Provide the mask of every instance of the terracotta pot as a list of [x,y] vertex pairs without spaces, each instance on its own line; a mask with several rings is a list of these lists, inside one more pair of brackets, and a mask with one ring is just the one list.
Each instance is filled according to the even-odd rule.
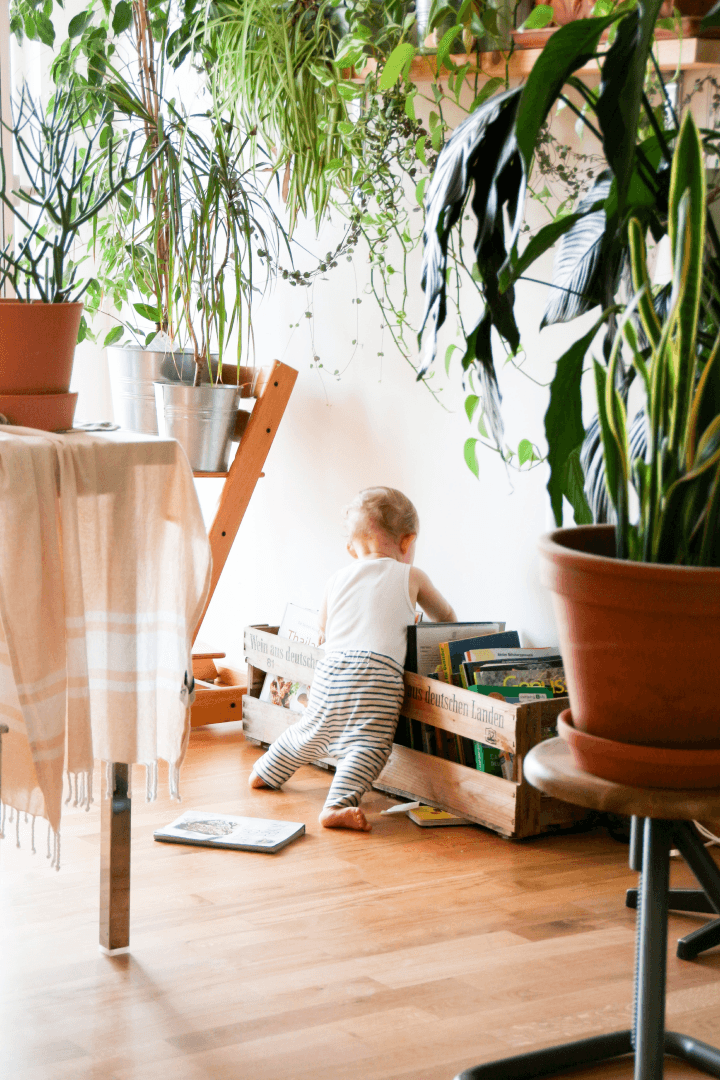
[[717,684],[720,673],[720,569],[650,564],[614,559],[614,530],[612,526],[587,526],[556,531],[541,539],[541,582],[552,591],[561,651],[565,664],[573,723],[577,730],[615,741],[650,746],[695,749],[705,747],[720,749],[720,709]]
[[16,426],[35,428],[48,431],[62,431],[72,428],[78,393],[74,392],[55,394],[0,394],[0,414],[6,418],[7,422]]
[[83,308],[82,302],[72,303],[47,304],[37,301],[22,303],[16,300],[0,299],[0,393],[68,393],[74,356]]
[[[574,21],[591,17],[594,0],[551,0],[554,23],[561,26]],[[682,16],[701,18],[709,12],[714,4],[715,0],[665,0],[660,10],[660,17],[665,18],[671,17],[676,6]],[[536,0],[536,5],[545,2],[545,0]]]
[[652,788],[685,789],[716,789],[720,783],[720,749],[683,749],[632,744],[602,738],[577,730],[573,723],[570,710],[566,710],[558,716],[557,727],[559,736],[568,743],[576,765],[585,771],[612,782]]

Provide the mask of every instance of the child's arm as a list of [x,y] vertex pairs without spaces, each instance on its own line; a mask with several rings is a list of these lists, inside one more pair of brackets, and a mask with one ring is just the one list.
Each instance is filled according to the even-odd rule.
[[432,584],[427,574],[415,567],[410,567],[409,586],[410,599],[413,604],[417,603],[430,620],[436,622],[453,622],[458,620],[453,608]]

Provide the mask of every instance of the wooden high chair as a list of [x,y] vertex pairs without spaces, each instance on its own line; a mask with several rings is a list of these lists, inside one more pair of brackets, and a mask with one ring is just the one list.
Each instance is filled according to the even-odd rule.
[[[210,592],[195,632],[195,641],[257,482],[264,474],[262,470],[295,383],[298,371],[276,360],[270,367],[262,369],[253,387],[253,379],[257,372],[251,368],[240,368],[238,382],[249,385],[251,396],[257,398],[252,412],[239,412],[236,434],[241,436],[239,446],[227,473],[210,473],[194,472],[196,477],[224,477],[225,481],[216,514],[208,533],[213,562]],[[219,672],[215,662],[226,654],[199,646],[193,653],[193,672],[196,682],[196,695],[191,714],[192,727],[241,719],[241,702],[247,686],[246,674],[225,668]],[[224,365],[223,376],[234,383],[237,369],[231,365]]]

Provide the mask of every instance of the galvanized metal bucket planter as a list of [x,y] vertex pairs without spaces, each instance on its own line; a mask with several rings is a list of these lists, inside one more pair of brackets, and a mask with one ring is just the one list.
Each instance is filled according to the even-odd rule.
[[[115,421],[124,429],[146,434],[159,434],[158,430],[154,383],[192,383],[195,375],[195,365],[193,352],[117,347],[107,347]],[[210,378],[206,370],[204,378]]]
[[228,471],[231,443],[235,428],[241,391],[238,386],[206,385],[196,386],[156,382],[154,388],[157,413],[158,433],[162,436],[176,439],[183,446],[193,470],[197,472],[223,473]]

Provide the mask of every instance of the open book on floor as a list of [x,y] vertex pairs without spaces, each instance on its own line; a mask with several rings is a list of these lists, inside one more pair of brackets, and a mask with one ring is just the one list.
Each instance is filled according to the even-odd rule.
[[275,853],[305,832],[305,825],[301,823],[235,816],[226,814],[197,811],[187,811],[169,825],[155,831],[153,835],[157,841],[271,853]]

